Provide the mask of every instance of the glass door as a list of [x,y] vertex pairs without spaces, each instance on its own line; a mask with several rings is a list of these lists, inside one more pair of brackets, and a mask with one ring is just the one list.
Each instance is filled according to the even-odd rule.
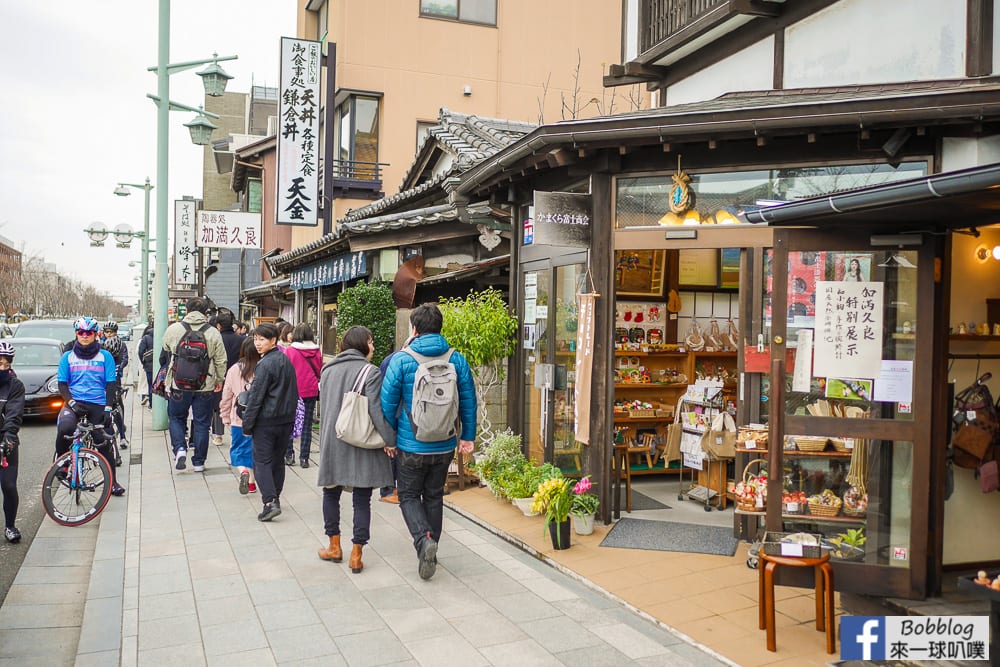
[[553,446],[551,459],[546,459],[561,468],[564,474],[573,476],[582,474],[582,444],[575,440],[575,372],[578,319],[578,308],[577,295],[579,280],[585,269],[583,263],[555,267],[555,309],[552,325],[554,347],[553,402]]
[[521,289],[522,317],[520,342],[525,355],[524,374],[523,378],[525,402],[524,421],[522,431],[526,447],[526,454],[529,459],[538,462],[544,461],[549,437],[551,391],[548,387],[547,370],[552,364],[549,348],[549,324],[548,310],[552,273],[546,264],[525,265]]

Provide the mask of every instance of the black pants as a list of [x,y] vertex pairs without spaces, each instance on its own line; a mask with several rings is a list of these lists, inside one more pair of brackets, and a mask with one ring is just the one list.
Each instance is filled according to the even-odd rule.
[[444,454],[422,455],[399,451],[396,457],[398,462],[397,483],[399,503],[404,520],[413,539],[414,546],[418,551],[422,542],[428,535],[436,541],[440,541],[443,521],[443,496],[449,465],[454,456],[454,451]]
[[293,422],[281,424],[257,424],[254,428],[252,435],[255,477],[262,496],[262,502],[266,504],[279,499],[282,491],[285,477],[284,453],[293,427]]
[[[353,515],[353,544],[366,545],[370,539],[371,505],[372,488],[364,488],[354,487],[352,493]],[[340,534],[340,500],[343,487],[323,487],[323,511],[325,535],[331,536]]]
[[[309,458],[311,446],[313,417],[318,398],[314,397],[302,399],[304,406],[304,417],[302,434],[300,440],[300,453],[299,460],[303,461]],[[294,458],[294,438],[290,437],[286,449],[285,456]]]
[[114,424],[121,438],[126,438],[126,430],[124,416],[124,406],[121,392],[119,391],[115,397],[116,405],[112,406],[118,408],[117,412],[113,412],[112,416],[114,420]]
[[213,411],[211,427],[211,434],[215,436],[224,436],[224,424],[220,412],[222,392],[213,392]]
[[[85,410],[91,424],[104,426],[104,430],[97,429],[92,432],[95,448],[107,461],[111,471],[112,485],[117,483],[113,449],[110,442],[104,437],[110,426],[109,413],[105,413],[103,405],[91,403],[78,402],[76,406],[78,410]],[[57,433],[55,446],[56,458],[69,451],[73,440],[64,436],[72,436],[75,430],[79,420],[73,410],[68,407],[63,407],[57,418]]]
[[18,463],[18,448],[14,448],[12,452],[7,457],[7,467],[0,467],[0,490],[3,496],[3,509],[6,528],[14,528],[19,504],[19,497],[17,487]]

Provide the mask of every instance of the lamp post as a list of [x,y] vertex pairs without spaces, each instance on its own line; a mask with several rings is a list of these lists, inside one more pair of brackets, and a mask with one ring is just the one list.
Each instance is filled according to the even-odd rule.
[[[157,65],[147,69],[157,73],[157,95],[148,95],[157,105],[157,164],[156,181],[158,185],[156,212],[157,219],[156,236],[156,268],[154,282],[154,350],[162,350],[164,333],[167,325],[167,304],[168,300],[167,279],[168,198],[169,132],[168,118],[171,108],[195,112],[218,119],[218,115],[171,101],[169,95],[169,75],[201,65],[212,65],[198,74],[203,80],[206,94],[217,97],[223,95],[226,81],[231,77],[218,66],[218,61],[235,60],[237,56],[220,57],[216,54],[210,59],[169,64],[170,15],[170,0],[159,0]],[[153,396],[153,430],[166,430],[168,426],[165,399]],[[195,128],[191,127],[193,140],[201,139],[206,128],[200,122],[197,129],[201,135],[195,137]]]
[[144,222],[142,242],[141,273],[142,287],[140,297],[140,322],[148,323],[149,307],[149,296],[146,287],[148,275],[149,233],[150,191],[153,187],[148,177],[143,185],[120,182],[115,189],[114,194],[120,196],[127,196],[131,194],[129,188],[143,189],[145,196]]
[[[130,248],[132,239],[137,238],[142,239],[143,249],[143,271],[145,276],[146,266],[146,254],[148,250],[148,234],[144,231],[133,231],[129,225],[125,224],[118,225],[109,233],[107,226],[100,222],[93,222],[84,230],[90,239],[92,247],[103,247],[109,235],[114,237],[116,247],[124,249]],[[144,314],[145,300],[140,300],[140,309]],[[134,266],[134,262],[129,262],[129,266]],[[148,218],[146,227],[148,228]]]

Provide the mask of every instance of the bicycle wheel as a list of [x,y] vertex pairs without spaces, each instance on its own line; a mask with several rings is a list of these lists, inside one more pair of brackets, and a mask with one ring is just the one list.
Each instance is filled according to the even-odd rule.
[[72,460],[72,452],[68,452],[57,459],[46,473],[42,487],[42,501],[44,509],[51,519],[60,525],[69,526],[82,525],[92,520],[103,510],[111,495],[111,469],[105,458],[97,451],[90,449],[80,449],[78,458],[80,471],[78,488],[72,488],[69,468]]

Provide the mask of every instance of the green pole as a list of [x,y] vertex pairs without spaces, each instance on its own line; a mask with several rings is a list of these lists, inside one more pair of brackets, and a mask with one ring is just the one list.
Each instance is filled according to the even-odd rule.
[[147,176],[144,187],[145,201],[144,230],[144,234],[142,241],[141,274],[140,297],[140,321],[144,324],[148,322],[149,308],[148,273],[148,262],[150,230],[149,226],[150,220],[150,190],[152,187]]
[[[168,226],[167,222],[168,208],[168,144],[170,99],[169,92],[169,69],[170,0],[159,0],[158,34],[157,89],[159,100],[157,104],[157,199],[156,266],[154,281],[154,355],[162,350],[164,333],[167,326],[167,254]],[[153,396],[153,413],[152,426],[154,430],[161,431],[168,429],[167,403],[165,399]]]

